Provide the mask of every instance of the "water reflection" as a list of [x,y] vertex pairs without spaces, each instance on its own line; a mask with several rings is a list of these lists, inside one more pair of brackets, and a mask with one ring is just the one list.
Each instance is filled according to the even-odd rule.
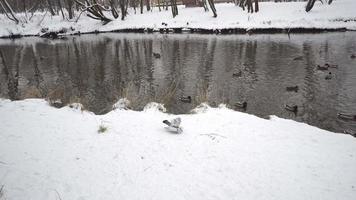
[[[235,103],[247,101],[246,112],[263,117],[274,115],[301,121],[333,131],[342,131],[346,129],[356,129],[355,123],[341,121],[336,118],[337,112],[345,112],[356,113],[356,61],[349,57],[356,50],[356,34],[347,32],[326,34],[292,35],[290,39],[285,35],[256,35],[252,36],[238,35],[221,36],[211,35],[192,35],[186,34],[174,35],[152,34],[108,34],[71,37],[66,40],[53,41],[36,38],[26,38],[19,40],[0,40],[0,97],[13,99],[36,98],[60,99],[63,103],[80,102],[88,109],[98,114],[107,113],[119,98],[126,97],[131,101],[133,109],[140,110],[150,101],[163,102],[170,113],[186,113],[202,102],[208,102],[213,106],[223,103],[228,104],[231,108],[239,110]],[[332,80],[325,80],[326,72],[316,70],[316,65],[326,63],[337,64],[339,68],[331,68]],[[298,106],[298,113],[294,114],[283,109],[286,104]],[[299,85],[299,92],[288,92],[285,87]],[[186,103],[179,99],[184,96],[192,96],[192,103]]]

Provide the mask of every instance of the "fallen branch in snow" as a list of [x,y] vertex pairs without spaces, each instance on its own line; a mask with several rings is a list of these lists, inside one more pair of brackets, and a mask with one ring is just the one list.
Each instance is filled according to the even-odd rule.
[[[95,2],[94,4],[90,4],[88,0],[84,1],[88,4],[87,5],[77,0],[74,1],[77,3],[80,7],[81,5],[81,13],[86,11],[90,13],[87,14],[87,16],[93,19],[100,20],[103,22],[103,26],[104,25],[112,21],[112,20],[108,18],[103,14],[102,10],[108,10],[101,5]],[[78,17],[77,20],[79,19]]]
[[[308,12],[313,8],[316,1],[317,0],[308,0],[305,10],[307,11],[305,12]],[[328,0],[328,2],[326,2],[330,5],[332,2],[332,0]],[[323,5],[323,1],[322,0],[318,0],[322,3]]]

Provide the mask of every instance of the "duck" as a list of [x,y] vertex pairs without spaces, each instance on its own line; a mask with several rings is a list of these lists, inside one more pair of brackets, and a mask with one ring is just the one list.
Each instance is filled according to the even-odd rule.
[[355,53],[354,55],[353,53],[350,57],[350,58],[355,59],[356,57]]
[[235,107],[241,109],[246,110],[247,106],[247,102],[245,101],[243,102],[238,102],[234,104]]
[[338,68],[338,65],[337,64],[333,64],[328,66],[331,68]]
[[337,114],[338,118],[345,120],[351,120],[356,121],[356,115],[343,113],[339,113]]
[[288,86],[290,87],[286,87],[286,91],[292,92],[290,91],[298,92],[299,88],[298,86]]
[[56,108],[62,108],[64,105],[61,100],[62,99],[57,99],[55,100],[50,100],[50,105],[51,105]]
[[186,103],[191,103],[192,101],[192,100],[191,96],[183,96],[179,98],[180,101]]
[[325,80],[329,80],[332,79],[332,73],[330,72],[329,71],[328,75],[325,76]]
[[323,71],[328,70],[328,65],[324,65],[324,66],[317,65],[317,70],[319,70]]
[[154,51],[153,56],[157,59],[161,58],[161,55],[159,53],[155,53]]
[[234,76],[232,77],[241,77],[242,73],[240,69],[238,72],[234,72],[232,75]]
[[298,106],[296,105],[292,106],[287,104],[285,107],[286,110],[289,111],[296,113],[298,112]]
[[297,56],[299,57],[296,57],[292,60],[296,61],[299,60],[303,60],[303,56]]

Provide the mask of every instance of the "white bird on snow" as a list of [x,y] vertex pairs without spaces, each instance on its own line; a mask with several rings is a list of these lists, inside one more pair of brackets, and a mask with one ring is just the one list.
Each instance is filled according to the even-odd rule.
[[164,127],[168,130],[172,132],[178,133],[179,134],[183,132],[182,128],[180,126],[181,122],[181,118],[177,117],[179,118],[176,118],[170,121],[166,120],[163,121],[164,124],[168,125],[168,127]]

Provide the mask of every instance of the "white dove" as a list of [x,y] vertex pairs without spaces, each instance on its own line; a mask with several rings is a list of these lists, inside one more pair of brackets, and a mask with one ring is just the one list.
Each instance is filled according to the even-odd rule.
[[178,133],[178,134],[183,132],[182,128],[180,126],[181,122],[181,118],[177,117],[179,118],[176,118],[170,121],[166,120],[163,121],[164,125],[165,124],[169,126],[165,128],[171,131],[173,130]]

